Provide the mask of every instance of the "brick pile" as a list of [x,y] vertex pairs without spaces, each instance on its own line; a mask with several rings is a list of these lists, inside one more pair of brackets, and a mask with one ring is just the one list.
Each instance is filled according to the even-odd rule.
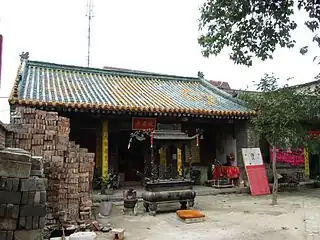
[[[45,226],[46,206],[46,191],[47,181],[45,178],[39,177],[42,170],[39,158],[31,159],[30,153],[15,149],[5,149],[0,151],[0,167],[4,169],[0,173],[0,240],[7,240],[20,239],[19,236],[25,234],[26,231],[33,231],[41,229]],[[32,169],[39,169],[36,171],[32,171]],[[41,231],[37,232],[41,235]],[[32,176],[34,174],[39,176]]]
[[36,156],[43,156],[44,174],[48,180],[47,199],[47,216],[46,221],[47,225],[52,225],[60,223],[67,223],[74,224],[82,220],[85,220],[90,217],[92,204],[91,199],[91,186],[93,175],[94,153],[88,153],[87,149],[82,148],[74,142],[69,141],[70,123],[68,118],[58,116],[58,112],[49,112],[22,107],[16,107],[14,115],[11,120],[11,128],[14,132],[13,141],[14,147],[22,148],[29,151]]

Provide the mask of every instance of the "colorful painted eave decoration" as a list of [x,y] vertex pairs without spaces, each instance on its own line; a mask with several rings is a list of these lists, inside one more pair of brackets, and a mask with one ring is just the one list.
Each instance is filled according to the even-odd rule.
[[255,111],[251,111],[246,108],[244,104],[235,99],[201,79],[195,78],[189,78],[166,75],[117,71],[70,66],[39,62],[25,60],[18,69],[17,77],[9,99],[10,105],[22,105],[34,107],[63,108],[78,110],[114,111],[135,112],[186,114],[214,116],[237,117],[247,117],[255,115]]

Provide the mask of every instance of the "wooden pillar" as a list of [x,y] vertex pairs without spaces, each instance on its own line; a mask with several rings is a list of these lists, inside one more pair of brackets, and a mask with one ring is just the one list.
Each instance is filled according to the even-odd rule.
[[107,177],[108,175],[109,166],[108,151],[108,120],[103,120],[102,125],[102,177]]
[[179,176],[182,176],[183,172],[182,159],[181,147],[179,146],[177,149],[177,171]]

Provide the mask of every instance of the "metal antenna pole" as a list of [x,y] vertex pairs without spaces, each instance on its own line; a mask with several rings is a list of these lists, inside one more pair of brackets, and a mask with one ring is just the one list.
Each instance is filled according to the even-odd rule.
[[87,3],[87,10],[86,17],[88,17],[88,38],[87,36],[88,44],[87,61],[87,65],[89,68],[90,64],[90,56],[91,40],[91,21],[94,16],[93,15],[93,0],[88,0]]

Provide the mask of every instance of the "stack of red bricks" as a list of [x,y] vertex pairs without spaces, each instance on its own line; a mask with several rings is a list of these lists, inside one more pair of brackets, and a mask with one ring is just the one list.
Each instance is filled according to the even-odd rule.
[[92,208],[91,200],[91,196],[90,194],[92,189],[91,187],[92,185],[93,171],[92,167],[94,162],[94,154],[90,153],[88,153],[88,150],[84,148],[80,148],[79,151],[79,183],[80,205],[80,217],[82,221],[88,220],[91,214],[91,206]]
[[47,199],[47,225],[56,224],[59,222],[75,223],[80,219],[84,219],[83,214],[83,205],[85,209],[90,215],[91,209],[91,188],[93,173],[94,153],[88,153],[87,149],[83,149],[74,142],[69,142],[70,123],[69,119],[64,117],[58,116],[57,112],[49,112],[22,107],[18,107],[15,111],[15,117],[12,118],[12,128],[14,131],[14,147],[22,148],[31,151],[32,155],[38,155],[43,156],[44,173],[48,180]]

